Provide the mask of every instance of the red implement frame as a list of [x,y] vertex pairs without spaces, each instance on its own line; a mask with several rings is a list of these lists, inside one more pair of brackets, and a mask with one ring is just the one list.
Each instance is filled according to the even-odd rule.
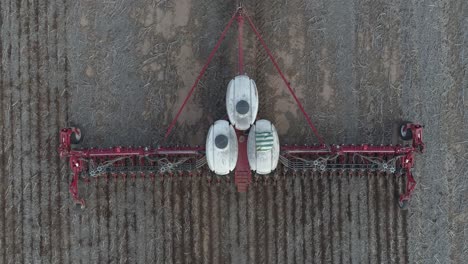
[[[184,108],[207,69],[216,52],[219,48],[235,18],[238,26],[238,74],[244,74],[242,41],[244,18],[245,18],[269,57],[304,116],[309,126],[321,144],[317,146],[281,146],[281,155],[294,155],[316,157],[332,157],[338,164],[323,164],[324,168],[329,165],[334,171],[337,165],[342,170],[350,169],[356,161],[352,160],[350,164],[344,165],[349,154],[360,155],[362,162],[367,163],[369,158],[376,157],[384,159],[390,157],[398,157],[396,165],[407,176],[406,192],[399,197],[400,206],[405,204],[410,198],[415,188],[416,184],[411,171],[414,165],[414,153],[422,153],[424,149],[422,138],[422,126],[418,124],[404,124],[403,131],[410,130],[412,135],[412,146],[378,146],[366,145],[354,146],[326,145],[295,93],[250,17],[245,13],[243,8],[239,7],[229,21],[187,95],[183,102],[174,119],[170,124],[165,135],[165,140],[169,136]],[[154,166],[154,160],[161,158],[173,158],[196,159],[204,155],[204,147],[182,147],[166,148],[162,147],[156,148],[140,147],[134,148],[116,147],[108,149],[72,149],[72,135],[81,132],[74,128],[65,128],[60,131],[60,145],[59,150],[61,158],[69,158],[70,166],[73,172],[73,177],[70,186],[70,192],[75,202],[84,206],[84,201],[78,194],[78,184],[81,174],[86,171],[87,162],[100,162],[111,159],[116,160],[113,166],[118,168],[128,166],[139,169],[141,177],[147,177],[154,178],[155,172],[144,173],[144,169]],[[247,135],[241,131],[236,131],[238,140],[238,161],[235,169],[234,180],[239,192],[246,192],[252,180],[250,167],[247,156]],[[109,174],[115,178],[119,177],[119,173],[113,171],[105,174]],[[135,178],[138,173],[132,172],[130,177]],[[304,169],[310,165],[302,164]],[[127,161],[119,161],[120,157]],[[167,173],[173,174],[172,170]],[[123,174],[123,179],[127,176]]]

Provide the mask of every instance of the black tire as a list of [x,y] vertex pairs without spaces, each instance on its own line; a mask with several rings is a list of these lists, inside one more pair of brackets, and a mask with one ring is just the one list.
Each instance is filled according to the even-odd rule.
[[409,200],[404,200],[402,201],[398,201],[398,206],[399,204],[400,209],[405,210],[407,210],[409,206]]
[[402,122],[399,127],[399,135],[402,140],[411,140],[413,138],[412,131],[408,129],[404,130],[404,128],[407,124],[411,124],[411,122]]
[[76,132],[72,132],[70,136],[70,140],[71,144],[78,144],[82,141],[83,137],[80,130],[78,129],[77,129],[79,133],[78,135]]

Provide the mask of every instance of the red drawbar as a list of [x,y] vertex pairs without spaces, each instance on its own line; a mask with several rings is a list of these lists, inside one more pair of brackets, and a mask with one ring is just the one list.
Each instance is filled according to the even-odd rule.
[[237,187],[238,192],[246,192],[249,184],[251,183],[251,171],[248,160],[247,151],[247,135],[245,135],[243,131],[236,130],[237,137],[238,141],[238,156],[237,163],[235,169],[235,176],[234,181]]

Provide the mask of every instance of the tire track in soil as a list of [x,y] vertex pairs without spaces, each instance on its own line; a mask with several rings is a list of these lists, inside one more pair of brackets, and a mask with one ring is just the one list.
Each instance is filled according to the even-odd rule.
[[146,181],[144,184],[144,190],[145,194],[144,199],[144,215],[145,227],[143,230],[145,236],[144,243],[144,263],[156,263],[155,254],[155,239],[154,235],[156,232],[155,222],[156,208],[155,195],[156,179],[151,177],[152,176],[147,175]]
[[368,209],[367,213],[368,233],[368,259],[370,263],[375,262],[378,257],[376,252],[377,242],[375,235],[376,231],[376,227],[375,222],[376,224],[375,214],[376,210],[375,205],[376,205],[375,198],[375,178],[369,172],[366,177],[367,177],[367,203]]
[[182,216],[183,217],[182,222],[183,227],[182,234],[183,238],[182,241],[183,245],[182,258],[182,263],[191,263],[192,261],[191,251],[193,244],[191,243],[192,239],[191,234],[193,229],[191,220],[192,210],[192,191],[191,191],[193,179],[194,176],[190,175],[186,175],[183,182],[184,188],[182,192],[183,205]]
[[229,261],[231,263],[239,263],[240,242],[239,229],[240,226],[239,221],[240,221],[239,217],[239,213],[238,194],[232,181],[229,190],[229,198],[228,202],[229,216],[229,234],[230,242],[231,248],[230,246]]
[[226,179],[222,179],[219,187],[216,191],[218,200],[219,198],[219,203],[216,209],[216,213],[218,218],[218,225],[219,233],[217,233],[219,243],[218,252],[218,263],[229,263],[229,249],[231,248],[229,244],[230,237],[229,236],[229,214],[230,210],[229,205],[229,186],[228,180],[231,176],[229,174]]
[[210,249],[211,247],[210,254],[211,254],[210,261],[212,263],[219,263],[220,237],[219,238],[220,230],[220,226],[219,203],[219,199],[218,192],[220,188],[220,183],[216,182],[216,186],[211,186],[210,191],[209,199],[210,217],[211,222],[210,225]]
[[[98,247],[99,253],[99,262],[104,263],[110,263],[110,256],[111,230],[110,232],[111,226],[110,222],[113,217],[112,210],[111,212],[113,204],[111,204],[113,198],[110,193],[111,187],[113,190],[113,182],[109,179],[109,175],[107,173],[100,181],[98,192],[99,192],[98,199],[100,206],[100,211],[99,232],[100,242]],[[112,227],[116,227],[113,224]]]
[[[69,174],[68,167],[69,169],[68,163],[60,159],[59,155],[56,156],[58,166],[60,166],[60,180],[58,183],[58,191],[59,195],[58,205],[60,209],[60,213],[59,224],[61,228],[61,254],[63,257],[63,262],[70,262],[69,256],[71,249],[70,242],[68,239],[70,232],[70,223],[66,218],[64,222],[63,216],[69,215],[69,208],[68,203],[63,203],[63,200],[68,201],[69,197],[67,192],[68,188],[68,178]],[[61,100],[64,101],[61,108],[62,117],[56,131],[69,125],[69,109],[70,101],[69,92],[70,88],[69,79],[69,71],[68,48],[67,19],[64,19],[62,31],[59,35],[63,37],[63,68],[61,65],[60,69],[63,69],[63,92],[59,93]],[[68,18],[67,0],[62,0],[63,12],[62,18]],[[61,191],[65,189],[65,192]]]
[[172,177],[168,177],[168,178],[164,180],[164,190],[163,194],[164,198],[163,208],[164,226],[164,261],[167,262],[172,263],[174,259],[173,244],[173,235],[172,231],[174,227],[174,222],[172,218],[172,207],[173,205],[172,194],[174,190],[173,185],[173,181]]
[[248,255],[248,247],[247,249],[248,241],[248,225],[247,212],[248,208],[246,208],[247,204],[247,193],[236,193],[237,203],[238,207],[237,211],[238,215],[238,229],[237,229],[239,236],[239,251],[237,252],[238,258],[236,261],[240,263],[247,263]]
[[284,172],[280,171],[279,179],[275,187],[275,195],[276,203],[275,210],[276,208],[275,215],[276,218],[275,221],[277,224],[275,229],[276,259],[276,263],[285,263],[286,259],[285,249],[286,247],[286,240],[285,207],[285,191],[284,193],[285,188],[286,180],[284,176]]
[[57,260],[63,264],[62,245],[62,240],[61,242],[62,232],[61,221],[59,201],[60,197],[60,161],[57,151],[58,147],[57,133],[62,122],[61,121],[64,116],[65,109],[63,104],[60,99],[60,91],[64,88],[63,77],[63,50],[60,46],[61,40],[61,36],[64,36],[63,27],[59,26],[59,22],[63,17],[63,8],[61,4],[56,1],[54,5],[56,9],[53,14],[52,31],[55,31],[53,35],[55,46],[55,53],[56,63],[51,67],[53,72],[58,73],[53,75],[55,86],[51,98],[51,113],[51,125],[51,133],[49,137],[51,152],[47,154],[50,158],[50,165],[51,169],[49,177],[51,178],[51,183],[49,197],[49,211],[51,215],[50,219],[51,261]]
[[[407,223],[408,215],[408,210],[403,210],[401,211],[402,217],[402,239],[403,237],[402,246],[402,256],[401,261],[404,263],[409,263],[408,241],[408,227]],[[401,179],[399,183],[400,194],[404,193],[405,191],[405,187],[407,183],[407,178],[406,176],[403,178],[399,178]]]
[[372,261],[369,255],[370,251],[368,244],[370,244],[369,235],[370,237],[369,220],[369,194],[368,185],[369,177],[364,175],[362,176],[358,176],[357,180],[358,184],[359,193],[357,197],[358,209],[357,213],[358,215],[358,238],[360,242],[360,261],[357,263],[369,263]]
[[275,247],[276,241],[275,232],[277,225],[275,210],[276,210],[275,198],[275,194],[276,184],[275,179],[269,179],[269,182],[266,188],[264,200],[264,204],[266,212],[266,233],[265,237],[266,243],[266,263],[274,263],[275,257],[275,253],[276,249]]
[[293,258],[291,261],[294,263],[303,263],[303,218],[302,220],[303,207],[302,192],[303,194],[302,175],[296,175],[293,179],[293,203],[292,207],[294,208],[293,213],[293,221],[292,225],[294,226],[294,242],[293,240],[294,250]]
[[201,192],[200,196],[201,198],[199,202],[201,205],[200,213],[201,219],[201,232],[200,236],[201,240],[201,261],[204,263],[208,263],[210,259],[210,250],[209,246],[210,240],[210,214],[209,216],[210,211],[208,203],[208,186],[207,179],[201,178]]
[[112,263],[117,263],[119,251],[119,208],[121,208],[118,197],[118,189],[119,184],[115,177],[109,174],[109,183],[107,189],[107,197],[109,198],[108,215],[109,217],[107,221],[108,231],[108,248],[107,252],[108,256],[108,261]]
[[147,183],[151,183],[149,179],[145,178],[138,174],[136,176],[136,187],[133,191],[135,195],[135,202],[133,206],[136,210],[134,218],[135,218],[135,232],[136,236],[135,261],[137,263],[144,263],[146,260],[145,251],[146,253],[146,246],[145,242],[148,240],[146,234],[150,230],[146,223],[147,211],[146,213],[147,203]]
[[117,222],[117,228],[116,233],[118,234],[116,239],[117,243],[118,254],[116,254],[117,258],[117,262],[121,263],[127,261],[126,246],[127,237],[126,234],[126,204],[126,180],[120,175],[119,175],[116,182],[117,188],[115,195],[117,198],[117,209],[118,207],[117,214],[118,217]]
[[350,254],[349,259],[349,263],[360,263],[360,245],[361,241],[359,229],[361,228],[359,222],[360,213],[359,208],[361,206],[358,199],[360,190],[359,187],[359,178],[354,171],[349,173],[348,177],[349,187],[347,196],[348,202],[348,219],[350,224],[349,229],[349,248]]
[[57,93],[58,89],[58,80],[56,74],[51,74],[51,72],[56,72],[58,63],[57,22],[57,3],[53,2],[48,7],[46,18],[47,22],[46,28],[47,47],[45,77],[46,81],[47,97],[46,113],[45,114],[47,127],[49,128],[42,139],[46,150],[42,158],[45,159],[45,165],[43,168],[43,172],[46,179],[45,184],[42,184],[41,194],[42,198],[41,202],[42,222],[41,226],[43,227],[42,234],[42,240],[41,253],[42,259],[47,258],[50,263],[54,257],[55,240],[53,236],[53,224],[55,216],[53,215],[52,204],[53,181],[52,177],[56,178],[54,162],[53,163],[52,152],[57,150],[52,147],[52,141],[56,139],[56,131],[52,129],[56,126],[58,111]]
[[343,217],[343,198],[344,194],[343,189],[343,179],[344,175],[337,172],[335,175],[337,184],[336,188],[334,204],[336,204],[336,210],[334,213],[335,220],[337,224],[335,231],[334,229],[336,241],[335,246],[335,263],[343,263],[344,255],[348,253],[345,251],[349,248],[344,245],[344,241],[343,226],[345,223]]
[[387,242],[390,237],[386,236],[388,228],[386,215],[384,214],[387,212],[386,207],[386,193],[387,191],[385,187],[385,174],[382,172],[378,172],[377,175],[377,184],[376,184],[378,188],[375,188],[378,190],[377,195],[379,197],[377,200],[378,209],[376,215],[378,220],[377,224],[379,241],[378,240],[379,250],[379,263],[388,263],[389,259],[387,258],[387,254],[388,246]]
[[0,132],[0,144],[1,148],[0,157],[0,208],[1,214],[0,229],[4,235],[0,236],[0,250],[1,254],[0,257],[3,261],[3,263],[6,263],[6,204],[6,192],[5,188],[6,184],[6,157],[7,153],[5,140],[6,128],[5,130],[6,122],[6,107],[7,103],[5,101],[5,91],[7,86],[4,79],[4,49],[7,45],[4,45],[4,32],[3,28],[4,24],[4,5],[2,1],[0,1],[0,87],[1,85],[0,94],[0,121],[1,125]]
[[387,242],[387,261],[391,263],[396,263],[395,258],[395,254],[398,252],[395,252],[395,241],[394,239],[395,235],[393,227],[394,227],[395,217],[394,213],[393,208],[396,204],[396,200],[394,194],[394,190],[392,184],[392,178],[395,177],[391,174],[386,174],[384,179],[385,187],[385,214],[384,218],[386,221],[386,228],[385,237],[388,241]]
[[153,233],[155,246],[154,254],[154,258],[156,263],[164,263],[164,230],[165,226],[164,217],[164,182],[161,176],[156,176],[155,182],[154,203],[156,210],[154,220],[155,232]]
[[[43,123],[47,129],[48,104],[49,100],[48,91],[49,48],[48,31],[48,12],[49,7],[47,1],[41,9],[36,1],[35,19],[37,24],[35,29],[37,34],[36,45],[36,63],[37,73],[35,77],[38,89],[37,96],[37,129],[35,137],[38,146],[36,155],[38,163],[37,180],[32,183],[37,189],[33,193],[32,199],[34,211],[33,214],[37,220],[35,220],[37,229],[33,239],[33,246],[34,250],[33,255],[33,259],[40,259],[44,255],[44,232],[43,228],[44,224],[43,218],[42,203],[44,195],[42,178],[48,176],[46,163],[44,160],[47,154],[43,149],[47,146],[47,140],[44,140],[44,135],[47,139],[47,134],[44,130]],[[34,242],[34,237],[37,241]]]
[[341,221],[339,218],[340,200],[339,200],[341,193],[339,193],[339,185],[338,181],[340,181],[337,171],[330,173],[328,181],[329,181],[329,195],[330,205],[329,209],[330,217],[329,229],[330,249],[331,263],[337,263],[340,259],[340,242],[340,233]]
[[322,227],[321,229],[322,222],[321,222],[323,206],[323,202],[319,192],[321,182],[319,174],[317,172],[313,172],[312,179],[312,189],[313,201],[312,205],[314,209],[311,211],[313,212],[312,219],[312,230],[313,234],[312,239],[312,243],[313,243],[311,255],[312,255],[315,263],[320,262],[322,253],[321,235]]
[[191,254],[191,259],[195,262],[201,262],[201,236],[200,232],[201,228],[201,203],[200,205],[201,195],[200,191],[201,189],[201,178],[199,174],[198,174],[192,178],[191,185],[191,209],[192,207],[191,213],[190,220],[192,227],[190,233],[192,247]]
[[126,242],[127,248],[127,261],[131,263],[136,263],[137,258],[136,257],[136,247],[137,243],[136,232],[136,201],[136,181],[135,177],[131,175],[127,175],[126,196],[127,197],[126,202],[126,217],[127,221],[126,234],[127,238]]
[[[256,202],[255,195],[256,189],[256,185],[253,181],[252,183],[248,188],[248,190],[246,194],[247,198],[246,216],[247,242],[247,263],[256,263],[256,250],[257,240],[256,236],[257,232],[256,221],[256,211],[255,213],[256,206]],[[252,178],[256,177],[252,174]]]
[[381,222],[381,216],[380,218],[381,210],[381,205],[380,192],[381,194],[380,181],[381,175],[379,171],[376,175],[371,176],[373,179],[374,187],[373,191],[375,204],[374,205],[374,230],[375,236],[377,261],[382,264],[382,255],[381,234],[382,229]]
[[[20,64],[21,65],[20,43],[22,30],[21,26],[20,17],[21,2],[17,1],[15,7],[16,9],[10,17],[14,19],[12,24],[11,31],[14,32],[11,36],[10,42],[12,48],[10,60],[12,69],[10,73],[11,82],[10,113],[11,152],[10,179],[10,184],[9,182],[11,196],[10,203],[10,228],[7,229],[10,233],[9,246],[10,250],[7,257],[8,261],[13,263],[17,262],[18,247],[21,247],[18,240],[20,228],[20,221],[18,220],[21,208],[17,209],[20,205],[21,194],[21,188],[19,180],[15,175],[21,175],[21,143],[21,119],[22,101],[20,88],[21,72]],[[19,39],[12,39],[15,37]]]
[[174,185],[172,195],[171,197],[173,205],[171,209],[172,218],[174,222],[172,230],[172,234],[173,240],[172,244],[173,260],[172,258],[173,263],[180,263],[182,259],[183,245],[182,235],[183,231],[183,226],[182,211],[183,203],[181,199],[181,192],[183,192],[183,185],[182,180],[183,180],[182,176],[175,176],[173,180]]
[[23,85],[22,94],[22,98],[25,98],[25,109],[22,113],[21,117],[22,127],[22,154],[23,158],[22,169],[22,210],[22,238],[21,249],[22,261],[25,263],[32,263],[31,230],[31,190],[30,192],[31,167],[32,160],[31,147],[32,143],[30,126],[31,120],[31,100],[32,84],[31,59],[32,55],[31,46],[31,27],[30,14],[31,10],[29,2],[26,2],[26,15],[23,16],[24,22],[23,22],[26,33],[26,48],[24,52],[27,54],[23,59],[23,64],[25,68],[22,81]]
[[87,245],[83,248],[86,248],[88,252],[87,257],[89,257],[88,263],[98,263],[98,258],[99,250],[93,250],[99,248],[99,231],[98,212],[99,210],[98,205],[99,193],[98,195],[99,189],[99,178],[90,179],[91,182],[87,185],[90,194],[85,197],[87,203],[87,207],[86,209],[89,216],[87,224],[89,233],[88,236],[89,240]]
[[259,182],[257,188],[258,191],[256,195],[256,209],[257,215],[256,222],[257,244],[256,255],[257,263],[267,263],[268,251],[268,247],[267,245],[268,241],[267,236],[268,220],[267,191],[269,186],[266,185],[266,181],[268,176],[260,175],[262,177]]
[[309,172],[305,174],[303,181],[304,188],[303,190],[304,210],[303,208],[304,229],[304,263],[313,263],[314,255],[314,246],[313,242],[314,226],[313,228],[314,222],[314,216],[316,209],[313,203],[313,195],[314,197],[312,181],[313,182],[313,172]]
[[27,98],[26,109],[22,116],[23,127],[22,131],[23,135],[23,139],[26,144],[23,144],[23,154],[25,158],[25,162],[26,166],[23,167],[23,190],[22,188],[23,196],[23,239],[22,247],[23,263],[30,263],[33,261],[32,256],[32,221],[31,214],[32,216],[31,199],[32,196],[31,191],[31,184],[33,157],[31,146],[33,145],[31,126],[32,120],[31,115],[33,107],[31,103],[32,94],[33,77],[36,73],[32,71],[32,63],[31,58],[33,57],[32,42],[34,29],[33,24],[30,19],[35,17],[31,14],[32,10],[29,0],[28,2],[26,10],[27,12],[26,19],[26,26],[27,58],[26,70],[27,74],[27,78],[24,78],[23,83],[27,85],[27,93],[22,97]]
[[395,262],[397,263],[401,263],[400,248],[401,243],[400,239],[401,219],[401,211],[399,207],[395,202],[396,199],[398,199],[399,191],[400,190],[399,185],[399,180],[402,176],[397,176],[392,179],[393,192],[392,192],[394,199],[393,204],[394,202],[393,209],[394,217],[395,221],[393,223],[393,228],[394,236],[393,240],[395,245]]
[[321,230],[322,238],[321,244],[322,258],[323,263],[327,262],[328,263],[332,262],[333,258],[332,253],[333,244],[332,229],[331,231],[332,222],[331,205],[332,207],[331,194],[331,188],[330,183],[331,185],[330,175],[324,173],[321,177],[321,191],[322,196],[321,198],[322,202],[321,206],[322,218],[322,226]]

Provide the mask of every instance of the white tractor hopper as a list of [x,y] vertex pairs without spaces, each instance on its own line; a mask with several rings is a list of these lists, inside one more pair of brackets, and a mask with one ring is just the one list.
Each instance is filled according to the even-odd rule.
[[247,130],[255,121],[258,111],[258,107],[259,101],[257,89],[255,82],[246,75],[239,75],[229,82],[226,97],[226,107],[230,122],[239,130]]
[[238,144],[235,131],[232,125],[230,125],[228,121],[222,120],[217,120],[210,128],[207,136],[206,147],[206,156],[209,169],[219,175],[226,175],[235,168],[237,162],[238,152]]
[[247,147],[248,160],[251,170],[255,171],[259,174],[270,174],[277,166],[279,158],[279,151],[280,151],[278,135],[274,125],[269,120],[259,120],[251,127],[248,138]]

